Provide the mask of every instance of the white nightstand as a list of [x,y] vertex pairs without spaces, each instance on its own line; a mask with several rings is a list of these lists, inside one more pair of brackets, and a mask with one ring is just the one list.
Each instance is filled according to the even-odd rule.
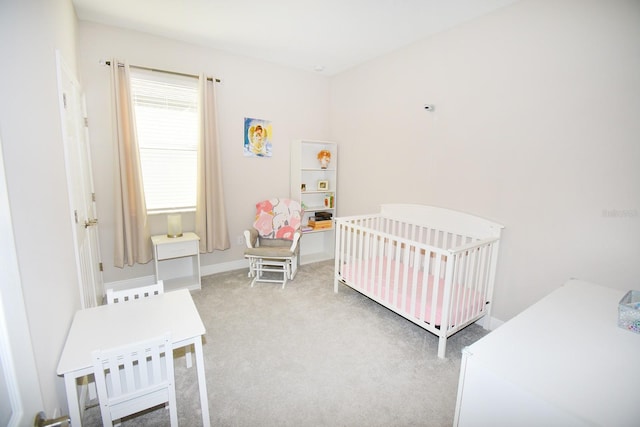
[[182,237],[171,238],[166,235],[157,235],[151,237],[154,248],[156,279],[164,281],[165,292],[180,289],[196,290],[201,289],[200,264],[199,253],[199,238],[194,232],[185,232]]

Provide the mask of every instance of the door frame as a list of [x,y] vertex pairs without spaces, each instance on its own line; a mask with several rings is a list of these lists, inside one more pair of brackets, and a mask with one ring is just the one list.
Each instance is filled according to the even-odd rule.
[[0,414],[7,409],[8,420],[4,419],[9,427],[16,426],[32,425],[34,416],[44,407],[40,386],[23,295],[12,224],[2,150],[2,144],[0,139],[0,234],[3,238],[0,244],[0,395]]

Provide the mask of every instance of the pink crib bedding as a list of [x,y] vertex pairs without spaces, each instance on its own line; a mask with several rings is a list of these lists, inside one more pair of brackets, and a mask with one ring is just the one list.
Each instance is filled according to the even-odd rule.
[[[399,269],[397,283],[394,283],[397,267],[394,261],[389,264],[385,258],[380,265],[378,259],[371,259],[368,263],[368,269],[362,261],[343,265],[341,269],[341,275],[353,287],[357,290],[375,298],[385,306],[422,320],[427,323],[431,323],[432,304],[434,289],[434,275],[428,275],[427,292],[424,311],[421,311],[424,276],[423,271],[410,266],[405,270],[404,262],[398,264]],[[453,285],[451,304],[450,326],[455,326],[456,319],[464,319],[471,311],[475,313],[479,312],[484,304],[480,293],[459,285]],[[441,323],[445,285],[445,280],[441,278],[438,282],[435,318],[435,325],[439,327]],[[403,297],[403,285],[406,275],[406,290]],[[411,301],[415,293],[415,301]],[[386,275],[389,267],[390,274]],[[416,288],[414,294],[414,281]]]

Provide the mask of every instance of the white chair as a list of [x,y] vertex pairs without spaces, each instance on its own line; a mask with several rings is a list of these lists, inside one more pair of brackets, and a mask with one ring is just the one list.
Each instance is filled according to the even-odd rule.
[[[163,281],[159,280],[156,284],[149,285],[141,287],[128,289],[118,290],[108,289],[106,294],[107,300],[107,304],[110,304],[126,302],[144,298],[157,295],[164,293],[164,288]],[[192,366],[192,357],[190,348],[186,347],[185,348],[186,367],[191,368]]]
[[151,285],[135,288],[118,290],[108,289],[106,293],[107,300],[107,304],[119,303],[148,297],[158,295],[164,293],[164,288],[163,281],[161,280],[156,283]]
[[169,333],[160,337],[124,346],[106,350],[96,350],[92,354],[94,372],[103,425],[112,427],[114,420],[120,420],[125,417],[162,404],[168,405],[171,426],[178,426],[177,415],[172,344]]

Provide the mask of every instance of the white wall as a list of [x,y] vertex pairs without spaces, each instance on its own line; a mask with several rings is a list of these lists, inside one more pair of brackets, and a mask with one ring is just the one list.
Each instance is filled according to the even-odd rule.
[[[88,22],[81,22],[79,26],[79,64],[87,97],[91,142],[100,226],[101,251],[105,267],[104,278],[106,283],[115,282],[154,274],[153,262],[122,269],[113,267],[113,139],[111,131],[109,69],[98,62],[112,57],[127,60],[130,64],[192,74],[207,72],[223,80],[217,87],[218,116],[226,207],[232,248],[226,251],[218,251],[200,256],[203,270],[220,263],[233,263],[243,260],[243,247],[237,240],[244,230],[252,224],[256,202],[265,198],[289,195],[289,145],[292,140],[302,138],[326,139],[329,131],[328,122],[329,88],[328,78],[316,74],[293,70],[181,42]],[[273,121],[273,158],[245,158],[242,153],[243,133],[243,121],[245,117],[260,118]],[[150,218],[152,234],[166,234],[166,215]],[[183,229],[193,231],[193,215],[183,215]]]
[[[6,61],[0,73],[0,127],[8,193],[23,291],[46,414],[66,405],[62,380],[54,373],[72,316],[80,304],[72,242],[56,87],[55,50],[59,48],[72,69],[79,68],[81,81],[87,93],[106,282],[153,274],[152,264],[119,270],[112,267],[112,158],[108,96],[108,70],[97,63],[114,55],[136,64],[192,73],[206,70],[224,79],[219,91],[222,150],[227,207],[233,249],[203,256],[203,265],[214,265],[242,258],[236,238],[251,220],[253,203],[266,194],[288,194],[288,143],[295,138],[336,139],[340,144],[340,214],[376,211],[380,203],[398,201],[435,204],[478,214],[506,225],[494,314],[504,321],[572,276],[623,289],[638,288],[640,246],[640,143],[640,113],[640,4],[636,1],[565,0],[557,2],[526,0],[327,80],[321,77],[182,43],[82,22],[77,32],[70,0],[3,0],[0,6],[0,56]],[[275,128],[275,156],[271,159],[242,158],[242,119],[247,116],[273,120]],[[165,232],[163,217],[153,222],[154,232]],[[424,102],[437,105],[434,114],[422,111]],[[80,53],[76,60],[76,35]]]
[[[640,1],[573,0],[553,1],[525,0],[333,77],[331,84],[331,137],[341,143],[340,197],[341,215],[378,211],[380,202],[406,202],[431,204],[477,214],[505,225],[493,315],[505,321],[573,276],[620,289],[637,289],[640,272],[640,142]],[[424,103],[435,104],[435,112],[424,112]]]
[[55,374],[58,360],[73,314],[80,307],[66,178],[56,78],[56,49],[60,50],[70,67],[74,69],[76,58],[75,45],[76,29],[75,14],[69,0],[35,0],[25,1],[3,0],[0,6],[0,54],[4,61],[0,74],[0,125],[8,194],[16,246],[16,252],[33,349],[44,403],[44,410],[48,416],[53,416],[58,408],[66,408],[63,380]]

